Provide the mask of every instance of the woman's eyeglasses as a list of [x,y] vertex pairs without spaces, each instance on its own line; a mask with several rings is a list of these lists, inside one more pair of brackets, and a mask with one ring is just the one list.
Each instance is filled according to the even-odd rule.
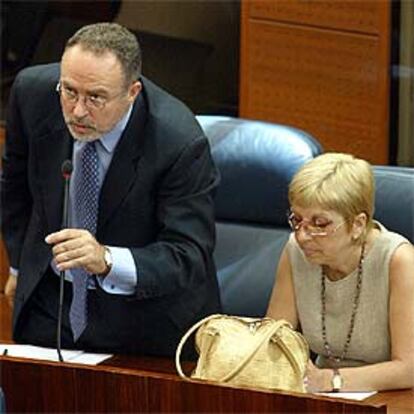
[[308,235],[312,237],[325,237],[330,235],[336,232],[340,227],[346,223],[346,221],[344,221],[333,228],[328,227],[334,223],[330,221],[324,223],[318,223],[298,218],[293,212],[289,211],[288,214],[288,222],[292,230],[296,233],[302,228],[304,232]]

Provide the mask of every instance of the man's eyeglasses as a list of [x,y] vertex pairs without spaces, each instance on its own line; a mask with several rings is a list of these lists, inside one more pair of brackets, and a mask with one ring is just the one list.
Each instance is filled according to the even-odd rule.
[[[98,95],[86,95],[82,97],[84,106],[89,110],[93,111],[94,110],[102,110],[108,102],[108,99]],[[68,102],[73,105],[77,105],[76,104],[80,98],[79,93],[68,87],[63,85],[59,82],[56,86],[56,90],[64,100]],[[114,99],[123,93],[122,92],[111,98]]]
[[331,221],[321,224],[305,221],[307,220],[297,218],[293,212],[289,211],[288,214],[288,222],[292,230],[297,233],[302,227],[304,232],[308,235],[312,237],[325,237],[334,233],[343,225],[347,222],[345,220],[332,229],[328,228],[333,222]]

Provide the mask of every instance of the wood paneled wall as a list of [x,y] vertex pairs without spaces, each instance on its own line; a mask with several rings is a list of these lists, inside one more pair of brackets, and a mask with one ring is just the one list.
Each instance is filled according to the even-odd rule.
[[326,151],[350,152],[377,164],[387,164],[389,156],[389,138],[390,4],[388,0],[378,1],[269,0],[245,0],[242,4],[242,15],[240,103],[240,116],[291,125],[307,131],[320,141]]
[[[4,286],[8,276],[9,272],[9,265],[2,238],[0,238],[0,293],[4,293]],[[5,137],[5,129],[2,127],[0,127],[0,157],[3,152],[4,143]],[[1,162],[1,157],[0,160]]]

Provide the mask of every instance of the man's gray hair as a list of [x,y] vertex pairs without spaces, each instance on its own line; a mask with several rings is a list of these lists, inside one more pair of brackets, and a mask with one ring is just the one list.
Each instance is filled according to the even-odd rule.
[[135,35],[124,27],[116,23],[97,23],[82,27],[68,40],[65,46],[65,50],[79,44],[85,49],[99,55],[109,51],[115,54],[122,66],[125,78],[127,84],[136,80],[141,76],[142,63],[141,48]]

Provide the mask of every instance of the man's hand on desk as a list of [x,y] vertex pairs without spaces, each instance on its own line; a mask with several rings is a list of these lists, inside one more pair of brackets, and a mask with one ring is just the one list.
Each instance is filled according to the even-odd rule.
[[9,304],[11,308],[13,308],[14,302],[14,298],[16,289],[17,281],[17,277],[14,275],[10,274],[6,283],[5,288],[5,295]]

